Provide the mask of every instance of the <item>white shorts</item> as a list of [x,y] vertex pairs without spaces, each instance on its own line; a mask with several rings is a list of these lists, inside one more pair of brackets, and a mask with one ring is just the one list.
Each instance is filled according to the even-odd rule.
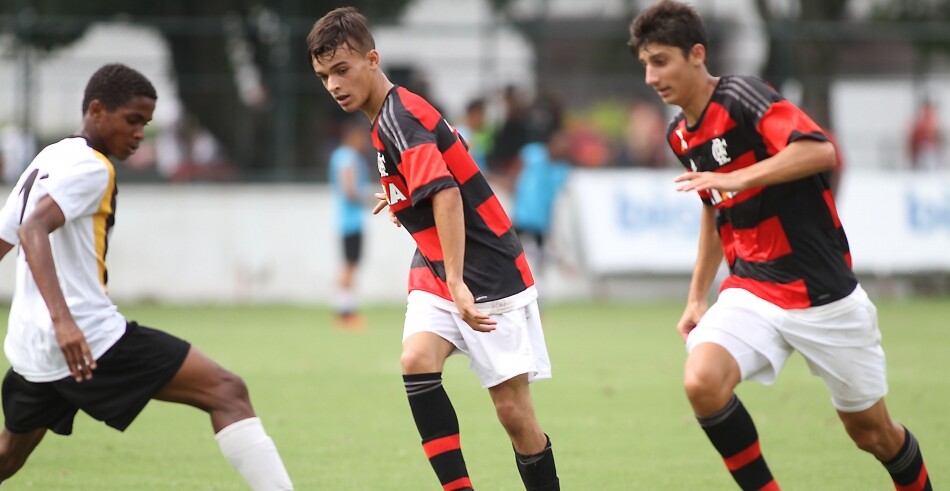
[[801,353],[813,374],[820,377],[829,389],[834,406],[842,412],[860,412],[870,407],[887,394],[885,355],[882,348],[876,309],[860,285],[850,295],[831,304],[803,309],[783,309],[742,289],[733,288],[722,291],[717,301],[705,314],[687,338],[687,351],[702,343],[715,343],[726,349],[739,364],[742,380],[752,379],[768,385],[774,381],[794,349]]
[[551,366],[542,329],[537,301],[533,299],[525,305],[499,313],[490,313],[490,317],[497,322],[495,331],[485,333],[476,331],[463,321],[457,311],[446,309],[445,300],[420,291],[413,291],[409,293],[403,340],[419,332],[431,332],[447,340],[456,347],[452,354],[465,353],[470,359],[469,367],[478,377],[483,388],[489,388],[522,374],[527,374],[529,382],[551,377]]

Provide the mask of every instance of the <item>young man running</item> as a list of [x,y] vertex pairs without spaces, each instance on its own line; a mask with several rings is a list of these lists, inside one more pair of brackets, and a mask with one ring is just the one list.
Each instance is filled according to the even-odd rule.
[[[853,442],[882,462],[899,491],[931,490],[929,479],[915,436],[889,417],[883,398],[887,391],[884,354],[881,347],[875,308],[852,273],[848,244],[824,173],[835,165],[835,149],[823,132],[810,118],[758,78],[743,76],[711,77],[706,66],[707,41],[702,21],[694,8],[672,0],[662,0],[639,14],[631,25],[631,51],[646,68],[646,81],[664,101],[683,110],[668,127],[668,143],[687,171],[676,178],[679,191],[697,191],[703,202],[699,247],[686,307],[677,327],[689,351],[685,368],[685,389],[697,419],[740,487],[745,490],[779,490],[762,455],[754,423],[733,390],[743,380],[753,379],[770,385],[793,351],[798,350],[829,389],[833,405]],[[707,310],[706,296],[723,256],[731,269],[715,304]]]

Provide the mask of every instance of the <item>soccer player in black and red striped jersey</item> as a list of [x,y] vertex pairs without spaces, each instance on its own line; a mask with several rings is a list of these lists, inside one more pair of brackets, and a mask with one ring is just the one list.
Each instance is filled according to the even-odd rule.
[[550,491],[560,489],[550,440],[537,422],[528,385],[531,380],[550,378],[550,364],[540,323],[533,277],[509,219],[454,128],[423,98],[391,83],[380,68],[380,57],[364,16],[351,7],[333,10],[317,21],[307,39],[312,67],[330,94],[346,112],[363,111],[372,122],[372,135],[383,191],[374,214],[389,206],[390,219],[410,233],[418,246],[410,268],[408,306],[403,336],[402,373],[411,411],[422,440],[423,449],[445,491],[473,490],[461,451],[457,415],[442,385],[442,368],[447,357],[459,351],[469,356],[471,367],[492,398],[499,420],[511,438],[519,471],[527,490]]
[[[631,24],[630,50],[646,68],[645,80],[666,103],[682,109],[669,126],[668,143],[687,171],[675,179],[679,191],[697,191],[703,203],[698,252],[686,307],[677,327],[688,349],[684,380],[686,394],[699,422],[740,487],[745,490],[779,490],[779,486],[765,462],[752,419],[733,391],[743,379],[771,384],[793,350],[800,351],[814,373],[823,379],[846,430],[858,447],[878,457],[892,477],[896,489],[903,491],[931,490],[930,481],[915,436],[888,416],[884,400],[887,391],[885,363],[874,307],[853,274],[847,239],[837,214],[825,172],[835,165],[835,149],[821,129],[804,113],[759,79],[746,76],[710,76],[706,66],[707,40],[702,22],[695,8],[673,0],[661,0],[639,14]],[[715,304],[707,309],[706,296],[724,256],[730,269]]]

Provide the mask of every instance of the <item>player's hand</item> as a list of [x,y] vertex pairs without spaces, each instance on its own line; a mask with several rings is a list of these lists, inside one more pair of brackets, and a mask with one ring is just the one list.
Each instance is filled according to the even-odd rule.
[[698,303],[688,303],[677,325],[677,330],[680,335],[683,342],[685,343],[689,334],[698,324],[700,320],[705,313],[707,309],[706,305]]
[[490,332],[495,330],[496,321],[486,314],[481,312],[475,307],[474,298],[470,290],[462,281],[455,285],[449,287],[454,301],[462,318],[473,330],[481,332]]
[[744,190],[748,187],[738,171],[734,172],[723,173],[711,172],[686,172],[674,178],[674,182],[680,183],[676,190],[681,192],[698,191],[706,191],[711,189],[715,189],[721,192],[736,192]]
[[89,348],[84,335],[73,319],[69,318],[54,323],[54,331],[57,342],[65,358],[71,374],[78,384],[93,377],[92,372],[97,366]]
[[[385,193],[375,193],[375,196],[379,201],[372,210],[372,214],[375,215],[381,212],[385,208],[389,205],[387,197]],[[401,227],[401,224],[390,207],[389,213],[390,221],[398,227]]]

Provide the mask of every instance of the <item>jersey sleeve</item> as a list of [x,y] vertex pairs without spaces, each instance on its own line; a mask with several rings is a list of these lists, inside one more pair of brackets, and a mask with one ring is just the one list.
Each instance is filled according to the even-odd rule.
[[[412,202],[414,206],[430,197],[440,190],[458,186],[449,169],[438,146],[435,125],[430,130],[414,115],[406,111],[395,111],[391,118],[381,119],[380,129],[385,133],[392,133],[391,137],[400,153],[399,169],[404,178]],[[440,117],[437,121],[446,124]]]
[[44,193],[49,195],[61,209],[67,222],[81,216],[93,214],[98,210],[110,178],[110,171],[106,163],[92,159],[88,159],[70,166],[61,166],[50,171],[48,175],[39,177],[36,184]]
[[811,139],[821,141],[828,141],[827,137],[819,126],[802,110],[780,96],[763,81],[753,78],[749,78],[750,83],[761,85],[757,88],[761,92],[771,96],[772,102],[758,120],[756,125],[757,131],[761,134],[767,150],[770,155],[774,155],[785,148],[789,144],[800,139]]

